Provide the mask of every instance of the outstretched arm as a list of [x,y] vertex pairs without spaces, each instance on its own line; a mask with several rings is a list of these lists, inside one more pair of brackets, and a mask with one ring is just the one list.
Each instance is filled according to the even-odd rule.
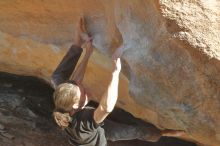
[[78,83],[79,83],[80,85],[83,80],[86,69],[88,62],[89,59],[93,51],[92,42],[91,40],[90,40],[86,42],[85,45],[86,52],[82,60],[78,66],[72,74],[70,78],[70,80],[73,80]]
[[95,110],[94,115],[94,119],[96,123],[100,123],[104,121],[104,120],[108,115],[114,109],[118,96],[118,92],[119,76],[121,68],[121,63],[120,58],[116,58],[118,59],[114,59],[113,62],[114,68],[113,66],[112,78],[108,86],[107,90],[102,97],[99,105],[97,109]]

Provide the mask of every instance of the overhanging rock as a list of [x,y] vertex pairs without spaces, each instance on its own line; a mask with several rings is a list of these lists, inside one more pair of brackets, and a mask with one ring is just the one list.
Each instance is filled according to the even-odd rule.
[[189,138],[205,145],[220,145],[220,127],[219,123],[220,117],[220,73],[220,56],[219,25],[220,3],[216,1],[212,0],[207,1],[201,0],[194,2],[188,1],[160,0],[141,0],[137,1],[129,0],[116,0],[108,1],[98,0],[90,2],[87,0],[77,0],[73,1],[69,0],[57,1],[41,1],[35,0],[27,1],[23,0],[15,1],[1,1],[0,4],[0,70],[7,72],[24,75],[36,76],[45,80],[49,81],[51,74],[71,44],[75,26],[80,15],[83,13],[86,17],[88,29],[94,37],[94,46],[97,48],[92,57],[87,70],[84,83],[93,93],[96,101],[102,95],[106,88],[110,78],[111,64],[110,56],[115,49],[122,44],[126,47],[122,57],[123,63],[123,72],[120,83],[120,97],[118,101],[118,105],[135,116],[152,123],[162,129],[172,129],[185,130]]

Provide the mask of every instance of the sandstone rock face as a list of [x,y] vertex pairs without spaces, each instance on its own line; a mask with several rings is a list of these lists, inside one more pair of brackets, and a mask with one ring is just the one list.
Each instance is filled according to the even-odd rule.
[[12,1],[0,1],[0,70],[6,72],[24,75],[36,76],[45,80],[49,81],[51,74],[71,44],[75,26],[80,15],[83,13],[87,21],[87,27],[95,39],[93,45],[97,48],[92,57],[87,70],[84,83],[86,87],[90,88],[96,101],[102,95],[110,79],[111,63],[110,57],[113,51],[121,45],[125,48],[122,56],[123,64],[123,73],[121,77],[120,88],[120,97],[117,105],[126,110],[135,116],[152,123],[161,129],[172,129],[185,130],[187,134],[187,138],[205,145],[215,146],[220,144],[220,71],[220,31],[219,26],[220,2],[213,0],[199,0],[195,2],[188,0],[184,1],[176,0],[111,0],[113,1],[101,0],[92,1],[86,0],[66,0],[60,1],[56,0],[52,2],[48,0],[41,1],[35,0],[26,1],[24,0],[14,0]]

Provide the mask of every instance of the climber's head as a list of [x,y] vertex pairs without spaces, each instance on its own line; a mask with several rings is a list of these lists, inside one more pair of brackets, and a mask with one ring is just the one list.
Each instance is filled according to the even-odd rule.
[[76,84],[70,83],[63,83],[59,85],[55,90],[53,98],[54,98],[55,108],[62,111],[69,112],[73,109],[75,110],[83,108],[85,105],[87,100],[86,99],[87,97],[83,88],[80,86]]
[[[63,83],[59,85],[55,90],[53,98],[54,98],[55,110],[53,114],[55,120],[58,125],[62,127],[67,127],[64,125],[68,124],[70,116],[71,115],[77,111],[83,108],[87,103],[88,102],[87,97],[83,88],[82,87],[72,83]],[[63,123],[65,124],[62,124]]]

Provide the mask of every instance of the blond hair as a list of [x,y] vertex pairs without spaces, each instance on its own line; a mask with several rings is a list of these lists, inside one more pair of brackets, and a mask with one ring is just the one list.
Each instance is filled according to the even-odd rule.
[[79,87],[76,85],[69,83],[62,83],[56,88],[53,97],[54,99],[55,109],[53,113],[53,116],[56,122],[62,129],[68,127],[69,123],[70,121],[71,123],[71,118],[69,112],[73,109],[73,105],[80,102]]

